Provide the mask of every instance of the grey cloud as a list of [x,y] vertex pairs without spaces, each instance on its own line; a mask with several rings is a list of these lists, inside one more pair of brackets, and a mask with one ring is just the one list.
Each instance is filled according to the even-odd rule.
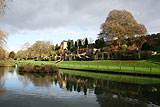
[[26,29],[33,30],[51,28],[64,28],[67,26],[78,27],[76,28],[85,29],[95,30],[99,31],[100,26],[105,20],[109,12],[110,11],[114,9],[125,9],[131,12],[135,17],[138,22],[143,24],[147,27],[149,32],[158,32],[160,24],[160,13],[159,15],[160,7],[160,1],[158,0],[13,0],[15,1],[9,3],[8,7],[7,14],[4,18],[0,20],[1,22],[0,26],[1,28],[5,27],[9,27],[11,29],[19,29],[17,30]]

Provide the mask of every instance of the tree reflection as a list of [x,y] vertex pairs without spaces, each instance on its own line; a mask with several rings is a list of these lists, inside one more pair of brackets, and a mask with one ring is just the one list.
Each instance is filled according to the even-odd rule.
[[4,87],[5,81],[4,76],[5,72],[5,68],[4,67],[0,67],[0,96],[4,95],[4,94],[6,91]]
[[35,86],[50,87],[52,85],[54,80],[52,79],[56,79],[55,75],[49,75],[51,74],[46,75],[48,74],[43,74],[29,73],[20,73],[21,76],[19,76],[19,80],[23,82],[22,83],[25,85],[23,86],[27,86],[31,81]]
[[[113,106],[123,106],[125,103],[125,106],[135,105],[140,106],[147,106],[147,103],[152,102],[153,104],[160,105],[160,100],[159,102],[160,96],[160,88],[160,84],[150,85],[141,85],[125,83],[109,81],[108,80],[98,79],[86,77],[71,75],[62,73],[48,74],[37,74],[23,73],[23,77],[27,79],[27,80],[24,81],[29,81],[33,83],[36,87],[37,86],[49,87],[54,84],[52,83],[59,84],[60,88],[63,88],[71,92],[73,91],[82,92],[83,92],[86,97],[88,94],[89,93],[93,93],[96,95],[97,99],[97,100],[102,107]],[[22,78],[19,78],[19,79],[23,81]]]
[[[84,93],[84,95],[87,95],[88,92],[94,90],[95,95],[97,96],[97,100],[102,107],[106,107],[106,105],[111,106],[124,106],[122,105],[128,106],[132,105],[143,106],[147,106],[147,103],[152,102],[153,104],[160,105],[160,100],[159,102],[160,96],[160,90],[157,89],[160,89],[160,84],[146,85],[142,85],[125,83],[109,81],[107,80],[97,79],[86,77],[77,76],[65,74],[62,74],[61,78],[58,78],[59,84],[61,88],[65,88],[69,91],[85,92]],[[67,87],[64,87],[65,86]]]

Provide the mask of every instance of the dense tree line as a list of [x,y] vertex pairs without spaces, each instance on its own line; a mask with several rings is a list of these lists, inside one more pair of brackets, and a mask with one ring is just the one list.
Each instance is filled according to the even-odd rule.
[[18,51],[16,57],[19,58],[23,59],[24,58],[30,58],[41,57],[46,54],[48,55],[51,54],[52,51],[54,51],[54,45],[51,45],[53,44],[49,41],[37,41],[32,45],[30,46],[25,49]]

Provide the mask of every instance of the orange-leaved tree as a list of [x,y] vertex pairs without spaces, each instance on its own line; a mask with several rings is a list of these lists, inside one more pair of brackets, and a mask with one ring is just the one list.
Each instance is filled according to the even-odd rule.
[[131,38],[135,36],[136,35],[142,35],[147,33],[147,30],[143,24],[138,24],[137,21],[136,21],[131,13],[125,10],[112,10],[109,14],[107,18],[106,17],[106,21],[101,25],[101,31],[99,35],[99,37],[104,37],[106,39],[112,39],[116,38],[118,41],[120,46],[122,40],[124,40],[126,38]]

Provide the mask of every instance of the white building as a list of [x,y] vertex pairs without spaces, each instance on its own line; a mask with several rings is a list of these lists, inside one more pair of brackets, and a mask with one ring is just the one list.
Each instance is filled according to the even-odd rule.
[[67,41],[62,41],[60,47],[62,50],[67,49]]

